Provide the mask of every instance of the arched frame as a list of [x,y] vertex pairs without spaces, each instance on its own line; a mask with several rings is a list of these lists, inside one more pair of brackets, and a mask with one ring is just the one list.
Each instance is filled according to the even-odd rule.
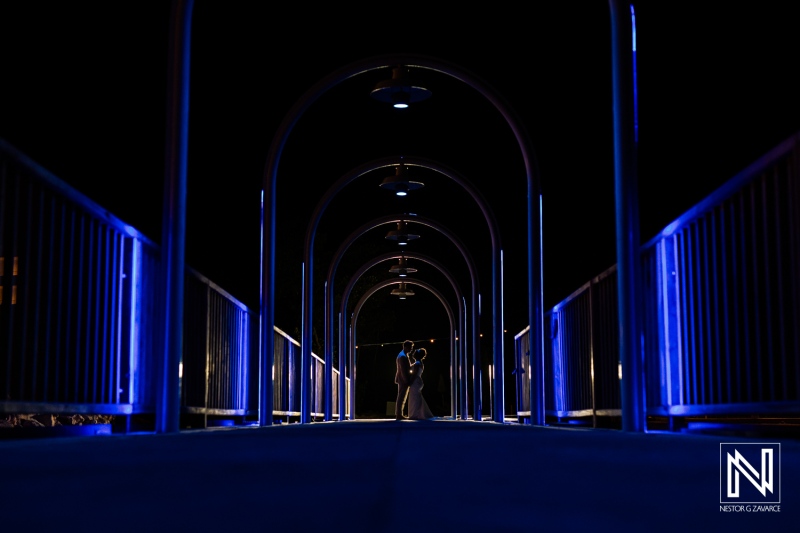
[[[477,91],[495,107],[507,122],[519,145],[526,175],[527,189],[528,309],[531,337],[531,423],[544,425],[543,293],[542,285],[541,210],[540,178],[532,144],[520,120],[500,96],[483,81],[455,65],[435,58],[415,55],[390,55],[370,58],[350,64],[336,71],[319,81],[300,98],[285,117],[278,129],[269,150],[264,178],[264,201],[261,299],[259,425],[271,425],[273,408],[271,374],[274,355],[274,341],[269,333],[274,326],[275,260],[276,211],[278,168],[281,155],[292,129],[303,114],[321,95],[345,80],[368,71],[399,65],[436,71],[459,80]],[[492,419],[500,422],[504,421],[503,344],[502,326],[499,331],[494,331],[495,352],[500,354],[495,363],[495,395],[498,400],[493,403]]]
[[[461,289],[449,271],[441,263],[426,255],[411,251],[390,252],[377,257],[367,262],[355,272],[344,289],[339,316],[344,318],[351,293],[356,283],[367,270],[385,261],[402,257],[421,261],[435,268],[444,275],[453,288],[459,308],[458,315],[458,324],[461,332],[458,336],[459,356],[465,359],[460,368],[466,369],[466,361],[467,347],[466,338],[467,322],[462,303],[464,299]],[[468,417],[465,411],[466,398],[458,395],[457,386],[459,382],[463,383],[462,391],[467,384],[465,378],[458,372],[458,380],[454,379],[457,373],[453,371],[456,367],[456,361],[451,356],[451,388],[450,392],[451,404],[451,415],[455,420],[460,410],[463,420]],[[339,333],[340,358],[339,377],[339,390],[344,390],[346,375],[345,371],[346,333],[346,324],[341,321]],[[327,391],[325,398],[326,405],[325,420],[332,420],[332,408],[328,407],[332,400],[332,395]],[[345,413],[345,396],[340,394],[339,403],[339,413]],[[409,283],[415,278],[406,278],[398,281]],[[456,409],[457,397],[461,403],[460,409]],[[355,375],[354,369],[349,374]],[[331,391],[332,387],[325,390]]]
[[[403,162],[406,167],[419,167],[434,171],[454,181],[469,193],[481,211],[487,224],[492,246],[492,320],[494,335],[494,364],[497,365],[497,357],[502,358],[502,344],[498,345],[498,340],[502,340],[503,321],[502,270],[502,253],[500,233],[495,216],[482,194],[467,179],[451,168],[429,159],[405,156],[378,159],[355,168],[338,179],[326,192],[318,203],[308,225],[304,245],[304,262],[303,321],[301,345],[308,347],[302,351],[303,370],[311,357],[311,345],[313,310],[313,248],[316,231],[325,210],[335,195],[350,183],[372,171]],[[325,307],[325,359],[326,363],[325,384],[326,390],[332,390],[333,315],[332,310],[333,273],[329,270],[326,284]],[[478,340],[477,311],[473,311],[473,361],[475,374],[473,395],[474,403],[473,411],[476,419],[482,419],[481,385],[482,381],[481,360]],[[304,389],[301,404],[309,408],[301,409],[302,414],[310,410],[310,386]],[[473,309],[477,308],[478,287],[473,287]],[[332,418],[332,406],[326,403],[325,420]],[[340,258],[339,253],[330,266],[334,272]],[[308,384],[308,376],[301,376],[301,383]],[[310,413],[300,416],[304,420],[310,420]]]
[[[262,203],[266,211],[262,216],[262,254],[259,351],[259,425],[271,425],[273,407],[271,373],[274,347],[275,213],[278,163],[287,139],[297,120],[314,101],[333,86],[360,73],[392,65],[409,64],[440,71],[463,81],[477,90],[499,110],[510,126],[521,149],[527,180],[528,306],[531,342],[530,422],[539,425],[544,425],[544,386],[543,313],[540,180],[533,149],[521,123],[485,84],[454,65],[439,60],[411,55],[377,57],[357,62],[337,71],[320,81],[299,100],[285,117],[271,143],[266,165]],[[640,291],[640,267],[637,262],[639,241],[635,120],[635,15],[632,3],[609,0],[611,34],[617,251],[621,339],[620,358],[624,372],[622,382],[623,431],[644,431],[643,366],[635,345],[639,329],[637,322]],[[170,40],[178,45],[171,47],[169,60],[171,84],[168,106],[168,126],[163,219],[174,221],[163,225],[162,248],[177,259],[176,264],[164,270],[165,284],[172,287],[163,306],[165,329],[177,338],[182,330],[181,294],[183,289],[183,271],[179,268],[184,252],[185,218],[186,168],[188,137],[189,54],[193,0],[173,0]],[[157,386],[169,391],[158,399],[156,426],[158,432],[177,432],[180,407],[179,393],[173,384],[179,372],[180,346],[165,340],[163,370]]]
[[349,358],[351,369],[350,379],[351,383],[350,408],[351,417],[355,420],[355,396],[356,378],[355,367],[356,351],[355,347],[357,334],[356,327],[360,311],[366,301],[379,290],[386,287],[403,283],[414,285],[424,288],[434,294],[446,310],[450,323],[450,332],[449,336],[450,346],[451,372],[456,366],[456,362],[459,358],[456,349],[456,338],[458,334],[455,317],[451,306],[440,292],[433,286],[421,280],[416,279],[398,280],[391,279],[380,282],[369,289],[359,300],[356,304],[351,319],[351,326],[349,330]]
[[[446,227],[435,221],[418,215],[405,214],[403,215],[389,215],[375,219],[366,223],[352,232],[341,244],[332,259],[326,284],[326,311],[332,317],[333,301],[333,282],[338,264],[349,247],[356,239],[368,231],[385,224],[402,221],[418,223],[436,230],[451,241],[460,252],[470,273],[473,333],[473,344],[478,343],[476,331],[479,313],[478,304],[479,293],[478,288],[478,274],[473,258],[459,238]],[[462,388],[459,395],[459,400],[462,412],[466,411],[466,390]],[[475,412],[480,412],[480,394],[477,394]],[[326,333],[326,338],[333,335],[330,328]],[[332,354],[326,353],[326,360],[332,360]],[[466,383],[468,379],[464,376],[459,378]],[[333,324],[326,323],[326,327],[331,328]],[[473,381],[477,388],[481,383]],[[344,369],[340,369],[340,380]],[[463,370],[466,371],[466,365],[462,365]],[[478,350],[474,344],[473,349]]]

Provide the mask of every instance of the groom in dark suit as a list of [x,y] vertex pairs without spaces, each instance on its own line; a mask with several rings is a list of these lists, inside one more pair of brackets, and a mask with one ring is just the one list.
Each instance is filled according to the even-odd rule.
[[410,372],[411,366],[408,354],[412,352],[414,348],[414,343],[410,339],[403,342],[403,350],[397,355],[396,362],[397,369],[395,378],[395,382],[398,386],[398,391],[395,406],[395,412],[396,420],[404,420],[403,412],[407,399],[409,388],[415,376]]

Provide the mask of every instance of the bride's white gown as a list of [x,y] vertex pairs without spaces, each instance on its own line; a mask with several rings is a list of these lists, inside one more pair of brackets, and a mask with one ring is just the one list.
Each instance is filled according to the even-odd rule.
[[435,418],[423,396],[421,391],[424,385],[422,378],[424,367],[422,361],[417,361],[412,366],[412,374],[417,376],[409,389],[408,399],[409,419],[420,420]]

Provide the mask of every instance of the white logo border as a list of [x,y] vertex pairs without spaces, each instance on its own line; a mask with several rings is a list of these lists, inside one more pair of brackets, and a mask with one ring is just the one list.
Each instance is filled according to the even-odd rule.
[[[720,442],[719,452],[720,450],[720,483],[719,487],[720,501],[720,505],[743,504],[781,505],[781,485],[782,481],[781,476],[781,442]],[[777,455],[778,471],[777,475],[778,483],[778,487],[777,502],[767,502],[765,501],[755,502],[723,501],[722,495],[726,487],[724,486],[726,482],[723,477],[723,468],[724,464],[723,453],[723,445],[740,446],[777,446]]]

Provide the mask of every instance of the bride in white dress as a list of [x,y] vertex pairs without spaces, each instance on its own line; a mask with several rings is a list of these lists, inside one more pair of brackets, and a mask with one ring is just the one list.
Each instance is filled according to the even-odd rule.
[[423,420],[435,418],[421,392],[424,386],[422,375],[424,371],[424,360],[427,356],[427,352],[423,347],[409,354],[414,360],[411,366],[411,375],[415,377],[409,388],[408,403],[409,414],[408,418],[414,420]]

